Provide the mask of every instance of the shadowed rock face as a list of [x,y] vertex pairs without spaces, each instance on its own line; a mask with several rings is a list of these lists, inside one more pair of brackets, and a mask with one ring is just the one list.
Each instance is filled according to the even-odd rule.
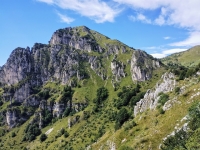
[[29,48],[23,49],[25,48],[16,48],[11,54],[5,65],[1,68],[0,73],[0,82],[2,83],[6,83],[8,85],[12,85],[17,83],[27,77],[27,76],[31,71],[31,53]]
[[139,50],[135,50],[137,51],[134,51],[132,56],[131,63],[131,68],[132,80],[135,81],[144,81],[149,80],[152,76],[153,69],[159,68],[160,66],[160,62],[156,60],[152,57],[143,51]]
[[6,119],[7,123],[10,128],[14,127],[16,125],[17,119],[18,119],[15,111],[7,111],[6,115]]

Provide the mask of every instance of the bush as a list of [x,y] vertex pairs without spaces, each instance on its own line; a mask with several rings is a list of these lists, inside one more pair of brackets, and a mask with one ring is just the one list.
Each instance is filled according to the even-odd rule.
[[62,128],[60,131],[60,133],[62,136],[65,132],[66,131]]
[[158,101],[158,104],[159,102],[162,106],[169,100],[169,96],[168,95],[164,93],[160,93],[159,95],[160,97]]
[[1,99],[0,101],[0,106],[4,105],[3,104],[3,101]]
[[189,121],[188,126],[190,130],[188,131],[187,132],[182,129],[180,131],[176,132],[174,136],[171,136],[166,139],[163,143],[162,147],[160,148],[163,150],[180,149],[199,149],[200,145],[199,144],[199,140],[200,122],[200,103],[194,103],[189,109]]
[[165,112],[160,106],[159,111],[159,113],[162,114],[166,113]]
[[15,137],[16,135],[15,131],[14,133],[13,131],[11,134],[11,137]]
[[61,129],[57,134],[56,137],[60,137],[65,134],[66,131],[62,128]]
[[92,101],[96,104],[93,109],[94,112],[98,112],[99,111],[99,107],[102,106],[100,104],[107,99],[108,95],[109,97],[108,90],[104,87],[100,87],[102,88],[97,89],[96,98]]
[[122,110],[121,108],[116,117],[116,123],[115,128],[116,130],[120,128],[124,122],[128,120],[130,116],[126,108],[122,108]]
[[46,134],[41,134],[40,139],[41,142],[45,141],[47,138]]
[[119,110],[122,106],[126,106],[130,105],[133,106],[142,98],[143,98],[145,93],[144,92],[140,92],[140,86],[138,83],[135,88],[125,87],[126,86],[122,87],[122,91],[121,91],[116,95],[118,95],[118,99],[115,101],[114,106],[118,108]]
[[30,141],[34,140],[36,136],[40,135],[41,132],[37,124],[30,124],[25,128],[24,132],[25,134],[22,140],[23,141]]
[[193,130],[195,130],[200,127],[200,103],[197,103],[193,105],[189,108],[189,114],[190,122],[188,124],[189,128]]
[[134,121],[132,121],[126,124],[125,125],[124,129],[125,131],[129,130],[137,125]]
[[106,99],[107,99],[108,95],[108,90],[104,87],[102,87],[98,89],[97,92],[97,97],[96,101],[97,99],[97,104],[99,104]]
[[65,117],[69,116],[71,108],[70,110],[70,108],[66,108],[63,114],[64,118]]
[[70,134],[66,131],[65,130],[64,136],[66,139],[69,135]]
[[44,120],[43,119],[44,126],[43,127],[47,126],[48,125],[52,122],[53,117],[52,113],[48,110],[46,110],[43,112]]
[[24,146],[23,150],[27,150],[26,146],[25,148]]
[[177,95],[180,91],[180,87],[176,87],[175,89],[175,93],[177,93]]
[[186,132],[182,129],[182,130],[179,131],[174,134],[176,135],[168,137],[163,143],[163,145],[161,147],[162,150],[166,150],[179,149],[186,149],[185,143],[186,145],[186,141],[188,138],[188,136]]

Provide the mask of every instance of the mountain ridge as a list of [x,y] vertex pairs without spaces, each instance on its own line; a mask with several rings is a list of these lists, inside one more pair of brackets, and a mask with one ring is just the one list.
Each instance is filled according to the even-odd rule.
[[194,66],[199,64],[200,62],[198,58],[199,58],[200,54],[200,45],[196,45],[198,46],[195,46],[185,51],[173,54],[161,59],[161,61],[165,64],[174,63],[182,65],[188,67]]
[[[6,64],[1,67],[0,74],[0,126],[0,140],[4,144],[0,149],[63,149],[137,149],[150,148],[157,149],[167,135],[171,132],[179,119],[187,115],[187,110],[190,106],[199,96],[193,89],[200,89],[199,84],[198,75],[194,74],[199,70],[198,65],[192,73],[188,74],[188,78],[179,79],[178,75],[182,72],[181,68],[177,68],[178,72],[169,66],[165,65],[159,60],[151,56],[144,51],[131,48],[116,40],[112,40],[105,36],[84,26],[60,29],[54,32],[48,44],[35,43],[32,48],[16,48],[11,54]],[[175,113],[173,118],[169,121],[172,125],[168,126],[168,121],[171,113]],[[180,103],[184,109],[179,108]],[[190,100],[191,95],[195,98]],[[188,98],[190,103],[186,103]],[[182,121],[179,126],[181,129]],[[153,128],[158,131],[154,132]],[[190,80],[191,85],[187,80]]]

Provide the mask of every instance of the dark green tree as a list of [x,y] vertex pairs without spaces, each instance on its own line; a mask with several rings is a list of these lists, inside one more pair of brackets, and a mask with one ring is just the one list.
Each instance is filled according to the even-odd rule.
[[41,142],[45,141],[47,138],[46,134],[41,134],[40,139]]

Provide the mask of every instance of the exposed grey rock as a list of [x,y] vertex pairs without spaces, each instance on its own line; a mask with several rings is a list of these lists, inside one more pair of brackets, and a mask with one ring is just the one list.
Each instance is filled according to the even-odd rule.
[[119,82],[121,78],[121,77],[125,77],[125,72],[124,71],[125,67],[124,63],[116,60],[113,60],[111,63],[111,70],[114,77],[117,82]]
[[14,95],[13,99],[14,97],[14,100],[21,103],[25,101],[24,100],[30,95],[30,84],[29,83],[25,83],[25,84],[20,87],[20,88],[15,91]]
[[6,117],[6,122],[9,128],[13,128],[18,124],[26,120],[26,118],[23,118],[21,115],[21,114],[20,110],[13,108],[9,108],[8,110],[7,108]]
[[54,104],[53,111],[53,115],[54,117],[58,117],[62,115],[65,109],[65,105],[61,103],[61,104],[57,102]]
[[121,48],[121,53],[126,53],[126,49],[123,45]]
[[10,128],[12,128],[17,124],[18,116],[16,111],[8,110],[6,113],[6,120],[9,127]]
[[58,30],[55,32],[54,33],[50,41],[50,45],[54,45],[63,44],[69,45],[71,47],[85,51],[90,52],[93,50],[93,51],[97,51],[102,52],[102,49],[97,45],[96,44],[95,40],[89,36],[91,35],[87,34],[90,33],[90,29],[86,28],[87,27],[82,27],[82,31],[86,33],[85,34],[84,36],[80,36],[76,34],[76,29],[74,28],[67,28]]
[[40,103],[40,98],[39,97],[35,95],[32,95],[28,97],[28,99],[27,97],[23,103],[24,106],[38,106]]
[[113,75],[112,78],[111,82],[113,86],[113,88],[116,88],[117,83],[121,81],[121,78],[126,76],[124,69],[125,71],[125,64],[123,62],[117,61],[117,56],[116,54],[111,62],[111,70]]
[[107,44],[108,49],[107,54],[110,55],[119,54],[120,48],[116,45]]
[[76,111],[77,112],[78,112],[84,109],[87,105],[87,103],[72,103],[72,109]]
[[13,95],[13,93],[7,92],[5,93],[3,93],[2,97],[4,101],[8,102],[6,101],[12,101]]
[[0,82],[4,84],[11,85],[16,84],[20,81],[27,77],[31,70],[31,53],[29,48],[23,49],[25,48],[16,48],[11,54],[5,65],[1,68],[0,73]]
[[135,81],[145,81],[150,79],[152,75],[153,69],[159,68],[160,66],[160,62],[156,60],[152,57],[143,51],[139,50],[135,50],[137,51],[134,51],[132,56],[131,63],[131,68],[132,80]]
[[33,119],[28,123],[31,124],[38,124],[40,129],[43,127],[43,121],[42,117],[43,119],[42,112],[40,109],[39,111],[35,112],[34,115]]
[[169,100],[164,104],[163,109],[165,111],[169,110],[171,108],[177,103],[181,104],[179,103],[182,103],[176,99],[178,98],[176,97],[171,100]]
[[81,116],[77,115],[73,117],[69,117],[68,120],[68,128],[70,128],[79,121],[80,117]]
[[165,93],[172,91],[175,87],[176,83],[175,79],[175,75],[172,73],[166,73],[162,75],[161,80],[156,85],[154,89],[149,89],[144,96],[144,98],[139,101],[134,108],[134,116],[135,116],[139,113],[141,113],[147,110],[148,109],[155,109],[158,103],[159,98],[158,94],[162,92]]
[[105,80],[106,78],[106,71],[104,67],[102,65],[101,59],[99,57],[95,56],[91,56],[89,59],[89,61],[91,68],[96,74],[102,78],[102,80]]
[[[173,131],[165,137],[163,138],[163,142],[166,141],[169,137],[176,136],[174,135],[182,130],[186,132],[189,130],[188,123],[187,121],[186,123],[185,123],[180,127],[175,126],[175,130]],[[160,144],[159,147],[160,150],[162,145],[162,144]],[[178,123],[177,125],[179,125]],[[182,121],[181,120],[181,122],[182,122]]]

